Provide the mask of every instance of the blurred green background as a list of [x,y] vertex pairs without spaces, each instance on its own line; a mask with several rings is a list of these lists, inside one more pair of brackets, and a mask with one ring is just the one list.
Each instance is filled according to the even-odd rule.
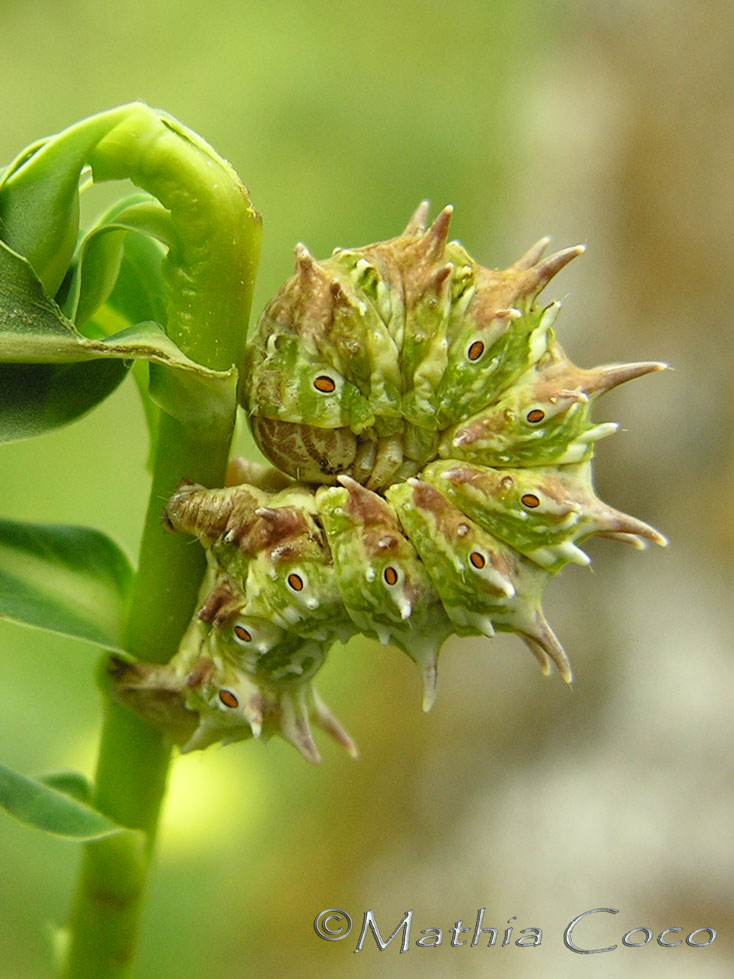
[[[332,653],[319,688],[362,748],[356,763],[320,737],[324,762],[314,770],[284,743],[242,744],[179,759],[174,770],[141,943],[139,979],[266,976],[725,976],[734,960],[732,895],[731,548],[732,216],[732,4],[713,0],[567,0],[333,3],[131,0],[124,5],[0,0],[3,84],[0,161],[7,162],[26,144],[100,109],[139,98],[168,110],[201,134],[236,166],[264,217],[264,248],[256,301],[258,311],[290,272],[294,243],[303,239],[315,255],[397,234],[420,199],[456,204],[453,232],[484,265],[507,265],[544,233],[559,247],[586,241],[590,249],[548,291],[567,302],[557,326],[562,343],[578,364],[661,358],[676,368],[611,393],[595,412],[625,429],[598,447],[596,483],[603,499],[656,525],[673,545],[641,555],[606,540],[590,543],[594,572],[572,566],[550,587],[545,611],[574,661],[574,693],[555,676],[544,680],[520,639],[452,642],[443,650],[438,704],[423,716],[417,671],[402,653],[358,642]],[[0,455],[0,514],[31,520],[86,523],[110,531],[134,556],[146,502],[144,424],[132,385],[126,384],[96,413],[51,437],[4,447]],[[69,766],[92,772],[99,721],[94,649],[1,622],[0,757],[30,775]],[[79,852],[0,816],[0,979],[44,979],[51,974],[47,928],[65,919]],[[445,929],[440,948],[354,950],[362,913],[372,908],[385,935],[410,907],[415,910],[413,944],[423,927]],[[470,925],[485,906],[485,925],[543,928],[540,948],[450,948],[448,929],[460,918]],[[638,926],[718,929],[710,948],[622,948],[622,934]],[[562,946],[562,929],[580,912],[597,907],[620,908],[583,925],[583,940],[620,947],[603,955],[576,956]],[[342,943],[317,939],[312,919],[329,906],[348,910],[358,930]]]

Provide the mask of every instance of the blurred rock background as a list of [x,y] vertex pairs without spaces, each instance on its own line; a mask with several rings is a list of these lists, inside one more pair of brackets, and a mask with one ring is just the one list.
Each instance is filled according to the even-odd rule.
[[[41,0],[23,5],[0,0],[3,63],[2,162],[36,138],[108,106],[140,98],[165,108],[207,138],[239,170],[264,218],[265,240],[256,304],[258,311],[290,272],[293,245],[303,239],[315,255],[395,235],[421,198],[456,204],[452,233],[486,265],[506,265],[544,233],[559,247],[585,240],[589,251],[556,280],[552,294],[567,301],[557,326],[563,345],[580,365],[660,358],[676,370],[634,382],[603,399],[595,414],[626,429],[598,446],[596,483],[603,499],[656,525],[673,543],[642,555],[607,541],[592,542],[593,572],[572,566],[550,587],[545,611],[574,661],[574,693],[555,676],[545,680],[518,638],[452,642],[443,651],[438,702],[430,715],[421,714],[418,673],[401,653],[358,642],[332,653],[319,688],[362,747],[357,764],[321,739],[324,763],[314,771],[284,743],[240,745],[183,758],[176,764],[142,940],[139,979],[265,976],[725,976],[734,962],[732,896],[731,550],[732,546],[732,271],[733,263],[732,3],[709,0],[538,0],[251,2],[174,0],[118,6]],[[30,520],[86,523],[110,531],[134,556],[145,506],[143,420],[133,387],[125,385],[101,409],[65,431],[0,451],[0,514]],[[97,650],[1,623],[0,754],[4,763],[32,774],[67,766],[92,772],[100,709],[92,676]],[[0,815],[0,978],[51,976],[44,923],[65,920],[78,855],[73,846],[35,834]],[[460,917],[469,926],[482,906],[487,926],[543,929],[541,948],[450,948],[448,930]],[[622,935],[638,927],[716,928],[720,937],[707,949],[621,946]],[[385,936],[410,908],[416,909],[411,954],[354,948],[363,912],[372,909]],[[578,937],[616,951],[583,957],[563,948],[562,929],[579,913],[599,906],[621,909],[579,925]],[[350,911],[357,930],[344,942],[324,943],[313,932],[314,915],[331,906]],[[445,930],[441,948],[415,948],[421,927]]]

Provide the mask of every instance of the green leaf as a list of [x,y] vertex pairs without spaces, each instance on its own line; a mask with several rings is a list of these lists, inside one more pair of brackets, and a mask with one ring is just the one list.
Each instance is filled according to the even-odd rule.
[[95,840],[115,834],[135,832],[117,824],[85,802],[80,800],[61,787],[64,783],[57,781],[55,786],[48,778],[36,779],[22,775],[0,764],[0,806],[18,821],[52,834],[78,841]]
[[131,324],[147,321],[152,321],[165,326],[167,317],[167,292],[162,273],[162,250],[158,241],[143,234],[126,234],[122,260],[118,276],[104,309],[111,310]]
[[111,539],[99,531],[82,527],[33,524],[0,520],[0,617],[22,624],[70,636],[122,651],[126,605],[133,579],[133,571],[127,558]]
[[38,777],[38,781],[84,803],[91,803],[92,797],[92,785],[88,778],[81,773],[72,771],[62,771],[55,773],[51,773]]
[[178,239],[168,211],[146,194],[136,194],[113,205],[87,233],[81,241],[68,283],[64,286],[66,295],[61,305],[65,315],[79,327],[89,320],[103,303],[107,302],[127,325],[150,320],[164,325],[166,320],[166,291],[161,268],[165,245],[178,245]]
[[[89,337],[100,338],[108,337],[129,324],[151,321],[165,326],[167,319],[167,291],[162,272],[164,245],[177,238],[170,221],[170,214],[147,194],[136,194],[113,205],[83,239],[66,285],[67,293],[62,305],[63,312]],[[138,388],[150,436],[151,451],[155,441],[159,414],[158,407],[148,395],[148,370],[145,362],[139,359],[133,367],[132,374]]]
[[236,384],[236,370],[214,371],[187,358],[156,322],[139,323],[110,336],[91,338],[82,335],[47,295],[29,263],[0,242],[0,441],[10,441],[36,435],[74,420],[108,395],[121,380],[127,368],[123,361],[139,359],[173,369],[169,381],[158,385],[160,403],[163,409],[189,423],[205,427],[220,413],[230,413]]
[[79,216],[79,179],[92,150],[103,137],[130,113],[130,108],[123,106],[81,121],[58,134],[38,141],[26,149],[4,170],[0,179],[0,226],[3,240],[14,250],[27,257],[49,295],[54,295],[62,282],[76,246]]
[[[246,329],[259,250],[261,223],[237,174],[204,141],[171,118],[138,102],[95,115],[25,149],[0,175],[0,443],[37,435],[75,420],[112,392],[123,378],[131,361],[149,362],[151,381],[144,400],[149,428],[155,437],[159,414],[156,405],[184,425],[204,431],[230,429],[237,405],[237,368],[243,360]],[[77,242],[79,198],[89,176],[96,181],[127,178],[147,192],[114,206],[99,225]],[[134,377],[142,390],[146,375],[137,370]]]
[[122,361],[106,361],[102,363],[85,363],[61,366],[45,365],[0,364],[0,442],[11,442],[39,435],[74,421],[82,416],[110,394],[126,375],[127,367]]

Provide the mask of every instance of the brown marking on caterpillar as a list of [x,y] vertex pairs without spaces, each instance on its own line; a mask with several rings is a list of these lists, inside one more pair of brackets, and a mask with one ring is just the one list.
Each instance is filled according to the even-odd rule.
[[461,485],[468,482],[472,482],[476,478],[476,473],[474,469],[467,464],[458,463],[450,469],[446,470],[442,473],[442,477],[452,484]]
[[246,540],[241,541],[240,547],[245,553],[252,554],[309,535],[310,528],[306,515],[294,507],[289,506],[276,508],[260,507],[257,511],[258,523],[254,525]]
[[351,521],[362,528],[362,538],[367,558],[383,557],[389,553],[397,553],[403,538],[398,522],[385,500],[350,477],[342,474],[337,480],[348,490],[347,513]]
[[530,509],[537,508],[540,504],[540,499],[536,494],[528,493],[521,496],[521,503],[526,507]]
[[197,661],[187,675],[185,681],[186,686],[192,688],[199,687],[207,683],[216,671],[216,667],[213,661],[209,659],[204,658]]
[[451,508],[449,503],[440,491],[431,485],[418,479],[409,480],[413,488],[413,495],[416,506],[423,510],[431,513],[437,517],[442,516],[446,516]]
[[337,474],[348,470],[353,463],[358,449],[358,439],[348,427],[331,429],[321,428],[298,422],[290,422],[253,415],[250,420],[254,436],[263,453],[281,470],[298,479],[322,483],[335,483]]
[[242,608],[242,598],[235,595],[229,585],[225,582],[219,581],[208,595],[204,603],[196,613],[199,620],[218,627],[222,625],[234,616]]

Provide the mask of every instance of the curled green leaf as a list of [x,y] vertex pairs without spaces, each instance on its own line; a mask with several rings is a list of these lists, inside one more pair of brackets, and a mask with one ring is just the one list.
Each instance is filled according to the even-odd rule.
[[108,131],[126,116],[128,107],[121,107],[85,120],[54,136],[41,140],[24,150],[5,170],[0,181],[0,223],[3,239],[11,248],[27,257],[40,279],[47,294],[54,295],[61,284],[76,246],[79,223],[79,180],[92,149]]
[[[170,214],[148,195],[138,194],[117,203],[102,216],[81,240],[60,305],[66,317],[80,328],[109,300],[113,313],[123,318],[124,326],[152,319],[164,327],[166,320],[166,291],[161,272],[161,265],[166,245],[175,244],[177,237],[170,221]],[[126,265],[133,266],[134,279],[130,274]],[[104,329],[106,335],[116,330]]]

